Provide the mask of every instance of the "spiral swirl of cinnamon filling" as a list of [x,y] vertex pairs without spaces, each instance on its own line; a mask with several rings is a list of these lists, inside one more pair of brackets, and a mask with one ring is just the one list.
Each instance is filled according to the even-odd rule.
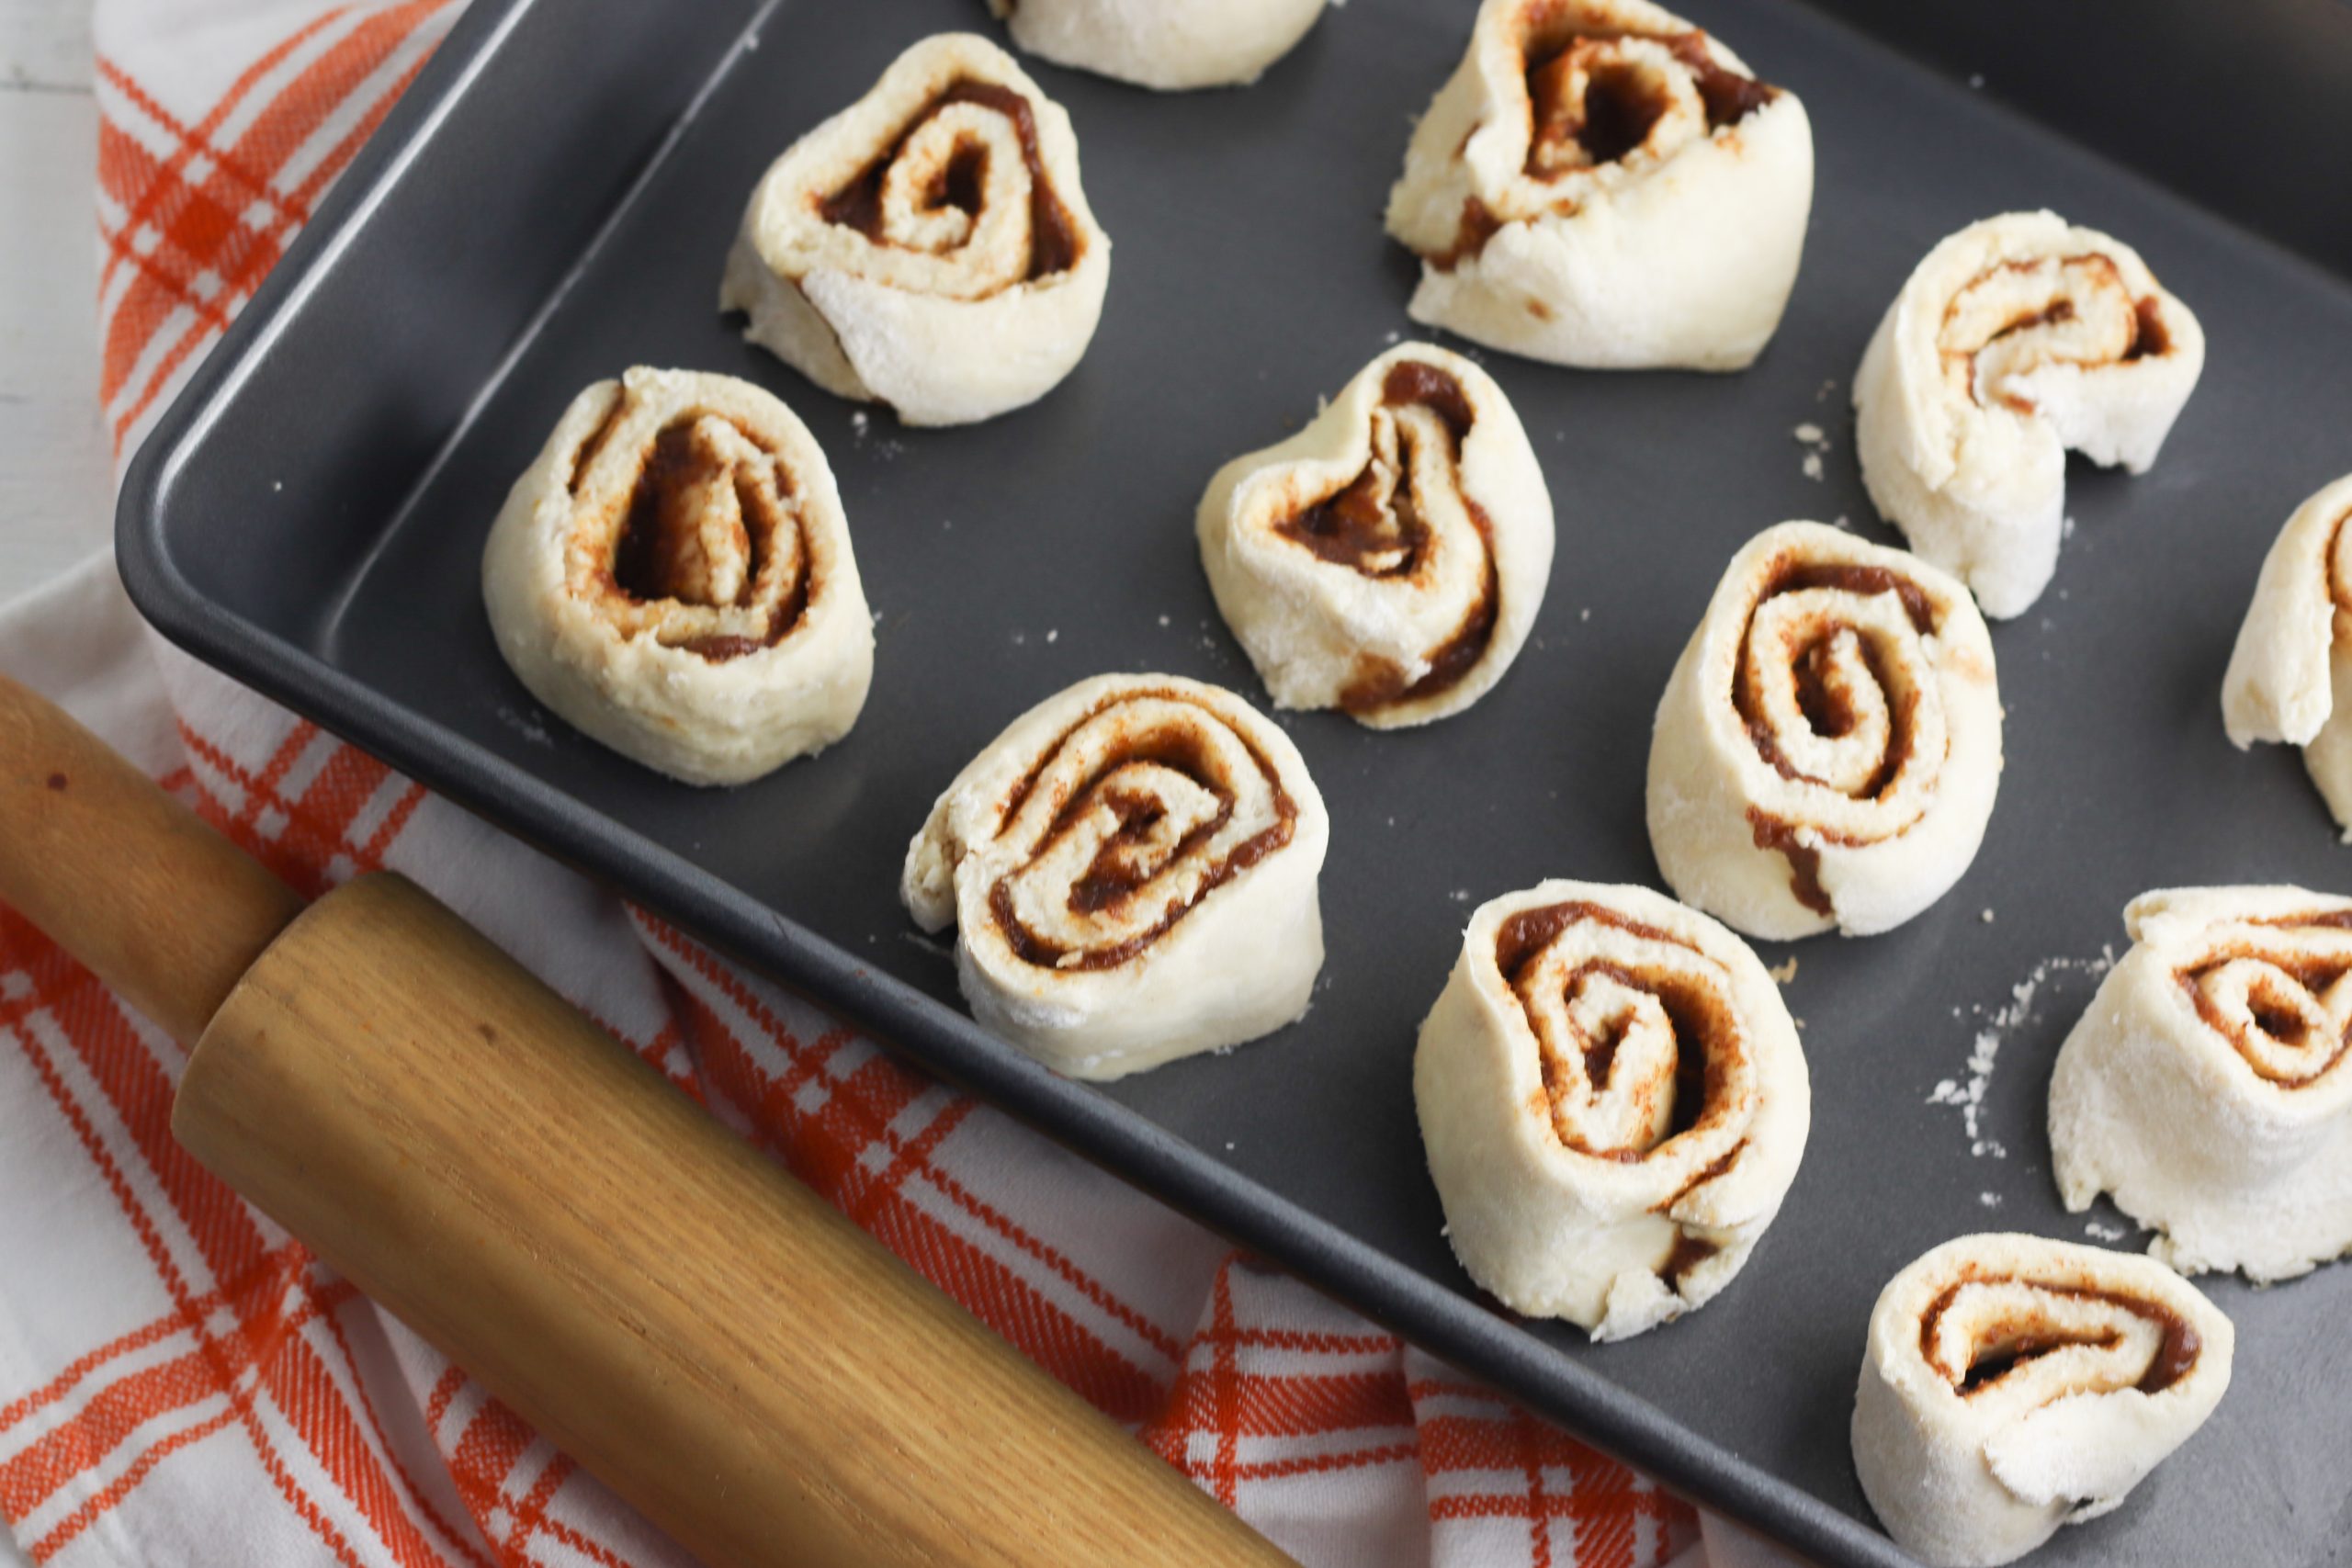
[[1129,962],[1198,909],[1208,894],[1291,842],[1299,812],[1273,763],[1247,738],[1177,692],[1141,690],[1107,700],[1057,738],[1007,802],[997,838],[1008,864],[989,887],[989,907],[1005,943],[1026,963],[1057,970],[1109,968]]
[[2242,750],[2257,741],[2288,742],[2301,747],[2306,768],[2348,840],[2352,840],[2352,476],[2323,487],[2290,516],[2267,556],[2222,682],[2222,707],[2228,737]]
[[2161,1233],[2150,1251],[2185,1269],[2242,1269],[2256,1280],[2290,1277],[2352,1250],[2352,900],[2289,886],[2173,889],[2142,895],[2125,911],[2134,945],[2115,966],[2063,1046],[2050,1085],[2049,1123],[2061,1196],[2077,1211],[2107,1190],[2124,1212]]
[[1707,1301],[1738,1271],[1792,1178],[1809,1122],[1809,1092],[1802,1053],[1776,987],[1743,943],[1712,921],[1644,889],[1553,882],[1487,904],[1474,916],[1453,976],[1423,1027],[1414,1071],[1424,1139],[1456,1252],[1475,1279],[1517,1310],[1568,1317],[1606,1338],[1634,1333]]
[[981,753],[943,795],[910,850],[902,894],[920,923],[933,931],[956,924],[964,992],[981,1019],[1050,1065],[1080,1077],[1110,1077],[1261,1035],[1303,1012],[1322,954],[1317,886],[1329,823],[1303,761],[1282,732],[1226,691],[1174,677],[1097,677],[1039,705]]
[[[1851,933],[1886,929],[1934,901],[1964,869],[1981,837],[1999,765],[1998,712],[1990,642],[1963,590],[1923,563],[1815,524],[1787,524],[1768,531],[1736,558],[1662,700],[1650,773],[1652,840],[1669,881],[1686,898],[1757,935],[1794,936],[1837,925]],[[1780,887],[1758,884],[1759,856],[1781,863]]]
[[836,486],[820,448],[790,410],[760,388],[728,377],[638,368],[584,389],[568,409],[535,465],[519,479],[492,530],[482,563],[485,601],[503,656],[537,698],[583,732],[662,772],[695,784],[740,784],[842,738],[857,719],[870,682],[874,634]]
[[2181,964],[2175,971],[2204,1024],[2225,1041],[2257,1078],[2290,1090],[2314,1087],[2342,1068],[2352,1047],[2352,910],[2271,918],[2223,936],[2211,954]]
[[1796,97],[1753,76],[1729,51],[1685,20],[1643,0],[1486,0],[1462,64],[1423,117],[1387,209],[1387,229],[1425,263],[1413,316],[1508,351],[1573,365],[1734,369],[1747,365],[1772,333],[1793,280],[1809,211],[1813,169],[1810,127]]
[[1425,723],[1464,708],[1498,681],[1524,642],[1548,581],[1554,541],[1553,512],[1538,463],[1500,389],[1470,362],[1430,345],[1406,344],[1377,358],[1297,438],[1228,463],[1213,479],[1196,516],[1200,549],[1219,608],[1283,707],[1337,707],[1375,728]]
[[2063,1526],[2106,1514],[2209,1416],[2230,1383],[2234,1336],[2230,1321],[2162,1262],[2030,1235],[1979,1235],[1951,1240],[1915,1261],[1889,1282],[1873,1309],[1852,1428],[1855,1462],[1871,1505],[1898,1542],[1927,1562],[2002,1564],[2035,1548]]
[[2055,570],[2063,532],[2066,452],[2139,474],[2150,468],[2201,373],[2205,340],[2194,314],[2162,288],[2141,256],[2116,239],[2044,211],[2001,214],[1947,236],[1916,267],[1879,324],[1854,380],[1858,456],[1871,500],[1920,556],[1965,581],[1987,615],[2014,616],[2034,603]]
[[1067,116],[995,45],[970,34],[926,39],[903,53],[867,96],[810,132],[776,161],[753,194],[721,288],[721,309],[747,312],[747,334],[841,396],[887,401],[911,423],[957,423],[989,417],[1039,397],[1074,367],[1095,330],[1107,278],[1109,243],[1092,219],[1079,183],[1076,142]]
[[2126,1388],[2151,1394],[2168,1389],[2194,1370],[2203,1344],[2195,1328],[2164,1301],[2080,1284],[2061,1274],[2048,1280],[1968,1271],[1943,1289],[1919,1320],[1920,1354],[1964,1398],[1992,1398],[2032,1408],[2077,1394],[2108,1393]]
[[579,506],[566,556],[566,578],[572,595],[589,604],[623,637],[645,637],[718,663],[772,647],[791,634],[820,584],[816,581],[790,473],[778,454],[762,446],[757,434],[718,413],[684,410],[661,427],[648,446],[617,450],[606,439],[631,412],[626,390],[576,457],[569,490]]
[[1981,404],[1996,400],[2022,415],[2037,412],[2029,380],[2034,372],[2052,364],[2089,367],[2126,363],[2165,352],[2168,344],[2161,301],[2154,293],[2134,295],[2115,258],[2101,253],[2012,260],[1992,266],[1951,296],[1935,340],[1951,393]]
[[878,251],[904,254],[880,258],[876,276],[953,299],[977,299],[1069,269],[1084,243],[1041,162],[1035,112],[1029,100],[1012,87],[961,76],[938,92],[883,152],[848,183],[816,203],[825,222],[853,231]]

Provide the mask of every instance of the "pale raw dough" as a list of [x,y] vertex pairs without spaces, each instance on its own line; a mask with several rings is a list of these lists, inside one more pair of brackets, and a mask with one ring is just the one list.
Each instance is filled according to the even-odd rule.
[[2112,970],[2062,1048],[2050,1088],[2049,1123],[2059,1190],[2069,1210],[2082,1211],[2104,1190],[2123,1212],[2159,1233],[2149,1250],[2183,1271],[2239,1269],[2259,1282],[2294,1277],[2352,1248],[2352,899],[2283,886],[2165,890],[2142,895],[2124,912],[2134,945]]
[[584,389],[565,412],[538,457],[516,482],[492,528],[482,562],[483,596],[499,651],[534,696],[582,732],[650,767],[693,784],[739,784],[842,738],[859,716],[870,681],[875,639],[840,497],[825,456],[801,421],[763,388],[721,375],[637,368]]
[[[1785,941],[1837,928],[1849,936],[1883,932],[1916,916],[1949,890],[1974,859],[1993,807],[2002,764],[2002,718],[1993,652],[1984,623],[1961,583],[1916,558],[1814,522],[1789,522],[1764,531],[1736,555],[1670,678],[1657,711],[1648,767],[1647,819],[1652,846],[1666,879],[1680,897],[1751,936]],[[1811,703],[1833,732],[1817,732]]]
[[1329,839],[1328,814],[1298,751],[1283,731],[1230,692],[1177,676],[1101,675],[1035,705],[990,743],[943,794],[909,850],[900,889],[909,910],[926,931],[956,925],[960,987],[977,1019],[1048,1066],[1074,1077],[1106,1080],[1259,1037],[1304,1015],[1323,958],[1317,882]]
[[[722,278],[720,310],[748,313],[745,335],[840,397],[888,403],[908,424],[942,425],[980,422],[1033,401],[1058,384],[1080,360],[1098,324],[1109,275],[1110,242],[1092,217],[1080,185],[1077,142],[1069,118],[1001,48],[975,34],[942,34],[907,49],[865,97],[808,132],[775,162],[753,192]],[[877,174],[882,183],[871,212],[877,234],[827,218],[826,206]],[[1017,116],[992,103],[944,100],[975,86],[1012,92],[1028,107],[1042,180],[1033,175]],[[968,176],[978,211],[967,211],[944,195]],[[1035,221],[1039,210],[1061,214],[1059,231]],[[1057,254],[1056,232],[1066,231],[1072,254]]]
[[[1425,1148],[1454,1252],[1474,1280],[1517,1313],[1572,1320],[1602,1340],[1628,1337],[1707,1303],[1736,1275],[1778,1210],[1799,1165],[1811,1122],[1807,1065],[1777,986],[1749,948],[1718,923],[1646,888],[1550,881],[1487,903],[1473,915],[1451,977],[1421,1029],[1414,1066],[1415,1095]],[[1703,1063],[1704,1098],[1699,1106],[1677,1105],[1677,1073],[1687,1058]],[[1611,1065],[1598,1088],[1586,1076],[1587,1043],[1613,1038]]]
[[2222,702],[2227,734],[2242,750],[2256,741],[2287,742],[2301,746],[2306,765],[2348,842],[2352,842],[2352,476],[2323,488],[2292,514],[2267,557],[2224,678]]
[[1465,57],[1419,122],[1386,212],[1387,231],[1424,259],[1410,310],[1413,319],[1516,355],[1583,367],[1736,370],[1750,365],[1774,333],[1796,276],[1810,210],[1814,159],[1808,116],[1793,93],[1760,85],[1727,48],[1648,0],[1484,0]]
[[2063,533],[2066,451],[2140,474],[2151,466],[2200,375],[2206,344],[2196,316],[2163,288],[2137,254],[2115,239],[2042,211],[2004,214],[1969,226],[1939,243],[1912,273],[1869,343],[1854,385],[1859,461],[1876,510],[1903,531],[1915,552],[1966,581],[1987,615],[2014,617],[2038,599],[2054,571]]
[[1024,51],[1064,66],[1085,70],[1149,88],[1170,91],[1250,83],[1297,44],[1318,18],[1328,0],[988,0],[992,15],[1009,21],[1012,39]]
[[2024,1235],[1972,1235],[1939,1245],[1895,1275],[1871,1312],[1851,1432],[1853,1455],[1865,1495],[1883,1525],[1904,1549],[1934,1568],[1991,1568],[2035,1550],[2061,1528],[2105,1515],[2207,1419],[2229,1387],[2234,1336],[2231,1320],[2169,1269],[2152,1259]]
[[[1545,592],[1554,552],[1554,513],[1541,469],[1512,407],[1494,381],[1469,360],[1428,344],[1406,344],[1377,357],[1296,437],[1227,463],[1214,478],[1196,513],[1197,539],[1217,606],[1282,708],[1344,708],[1368,727],[1388,728],[1426,723],[1466,708],[1502,677],[1525,640]],[[1373,512],[1375,527],[1340,521],[1332,504]],[[1453,428],[1466,412],[1466,434]]]

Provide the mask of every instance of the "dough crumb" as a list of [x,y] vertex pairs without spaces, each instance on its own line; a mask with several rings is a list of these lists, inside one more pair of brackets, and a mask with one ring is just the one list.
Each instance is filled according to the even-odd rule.
[[1057,640],[1058,633],[1057,628],[1052,628],[1046,635],[1046,641],[1050,644]]
[[2085,1234],[2096,1241],[2109,1242],[2121,1240],[2128,1233],[2122,1226],[2109,1226],[2094,1221],[2086,1223]]
[[1808,445],[1825,444],[1826,439],[1824,430],[1817,424],[1806,421],[1795,426],[1792,433],[1794,439],[1801,443]]
[[2026,977],[2011,987],[2009,1002],[1988,1010],[1978,1003],[1971,1010],[1985,1021],[1973,1037],[1964,1079],[1949,1077],[1938,1081],[1927,1098],[1927,1104],[1956,1107],[1960,1111],[1972,1156],[2006,1158],[2008,1151],[1998,1140],[1983,1135],[1982,1114],[2002,1045],[2025,1024],[2042,1022],[2047,1010],[2035,1010],[2048,986],[2058,976],[2081,976],[2095,982],[2114,966],[2112,945],[2108,944],[2096,958],[2051,957],[2039,962]]
[[1998,1208],[2002,1201],[1999,1193],[1988,1190],[1980,1192],[1978,1201],[1984,1208]]
[[1770,968],[1767,971],[1776,982],[1784,985],[1792,983],[1798,973],[1799,958],[1792,954],[1783,964]]
[[1579,610],[1579,620],[1589,622],[1591,612],[1589,606]]
[[1994,909],[1987,908],[1981,911],[1981,919],[1983,923],[1989,924],[1996,923],[1996,913]]

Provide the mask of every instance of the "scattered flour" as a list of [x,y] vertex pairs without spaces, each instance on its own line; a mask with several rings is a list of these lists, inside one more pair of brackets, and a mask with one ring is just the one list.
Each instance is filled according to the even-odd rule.
[[1792,433],[1793,439],[1807,449],[1802,461],[1802,470],[1806,478],[1819,482],[1825,476],[1824,457],[1831,446],[1829,436],[1821,425],[1809,421],[1795,424]]
[[1987,1208],[1998,1208],[2002,1201],[2000,1193],[1988,1190],[1980,1192],[1979,1199],[1981,1204]]
[[537,717],[524,713],[503,703],[496,708],[496,716],[502,723],[517,734],[529,744],[544,747],[552,745],[548,731]]
[[2034,1006],[2054,976],[2080,975],[2096,981],[2111,969],[2115,961],[2110,944],[2096,958],[2051,957],[2039,963],[2026,978],[2011,987],[2011,1001],[1987,1013],[1981,1003],[1971,1010],[1985,1021],[1975,1034],[1966,1066],[1967,1078],[1942,1078],[1928,1096],[1928,1104],[1958,1107],[1973,1156],[2007,1158],[2006,1145],[1983,1134],[1980,1118],[2002,1045],[2023,1024],[2041,1021],[2045,1015]]

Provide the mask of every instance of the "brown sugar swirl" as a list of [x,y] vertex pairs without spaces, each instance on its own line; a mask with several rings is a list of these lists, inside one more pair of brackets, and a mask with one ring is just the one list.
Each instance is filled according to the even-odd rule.
[[1851,1429],[1853,1455],[1863,1489],[1880,1521],[1907,1551],[1924,1562],[2000,1564],[2025,1555],[2062,1528],[2106,1515],[2212,1414],[2230,1384],[2235,1340],[2232,1322],[2172,1269],[2155,1259],[2028,1235],[1978,1234],[1946,1241],[1905,1267],[1883,1288],[1871,1314]]
[[900,894],[917,922],[932,931],[956,928],[958,983],[979,1021],[1055,1069],[1089,1079],[1120,1077],[1182,1055],[1250,1041],[1294,1020],[1306,1009],[1322,958],[1318,878],[1329,839],[1329,817],[1297,750],[1279,728],[1224,689],[1165,674],[1095,676],[1038,703],[980,752],[944,791],[910,847]]
[[989,419],[1044,396],[1079,364],[1098,324],[1109,277],[1111,242],[1091,215],[1080,178],[1078,141],[1069,117],[1000,48],[978,35],[948,32],[913,43],[863,97],[811,130],[774,162],[752,193],[720,285],[720,310],[746,314],[745,334],[839,396],[889,404],[908,424],[956,424]]
[[1337,708],[1376,728],[1423,723],[1461,710],[1498,680],[1522,645],[1549,580],[1554,542],[1551,500],[1523,431],[1498,387],[1467,359],[1417,343],[1394,349],[1363,369],[1300,436],[1227,464],[1213,479],[1197,515],[1201,553],[1220,608],[1281,706]]
[[635,367],[577,394],[494,521],[483,555],[483,599],[501,654],[537,700],[590,737],[673,777],[701,784],[741,784],[842,739],[859,716],[870,682],[875,634],[838,490],[822,450],[792,410],[758,385],[714,374]]
[[1006,944],[1026,963],[1057,970],[1111,968],[1129,962],[1193,912],[1213,891],[1291,843],[1299,810],[1274,765],[1252,741],[1174,690],[1125,691],[1080,718],[1045,750],[1005,803],[998,841],[1014,851],[989,889],[989,909]]
[[1651,776],[1653,843],[1676,888],[1751,934],[1786,938],[1836,926],[1853,933],[1886,929],[1932,902],[1964,868],[1980,838],[1999,770],[1999,716],[1989,640],[1964,589],[1925,563],[1815,524],[1787,524],[1768,531],[1736,557],[1662,703]]
[[1421,117],[1385,212],[1385,228],[1423,263],[1411,315],[1492,347],[1547,361],[1599,368],[1677,367],[1722,371],[1745,367],[1774,333],[1795,276],[1811,206],[1814,157],[1809,118],[1796,96],[1758,78],[1721,41],[1648,0],[1484,0],[1461,63]]
[[607,439],[632,410],[626,390],[580,451],[570,485],[574,498],[586,497],[576,513],[565,563],[571,592],[588,603],[625,638],[643,636],[718,663],[774,646],[794,632],[813,596],[825,591],[812,563],[791,475],[778,454],[762,446],[758,434],[719,414],[694,408],[678,412],[647,441],[622,449]]
[[1607,1338],[1637,1332],[1705,1302],[1737,1272],[1775,1212],[1798,1163],[1809,1122],[1809,1085],[1794,1027],[1771,979],[1744,943],[1714,921],[1645,888],[1550,881],[1492,901],[1474,914],[1453,976],[1423,1025],[1414,1073],[1422,1133],[1457,1253],[1479,1282],[1517,1310],[1568,1317]]

